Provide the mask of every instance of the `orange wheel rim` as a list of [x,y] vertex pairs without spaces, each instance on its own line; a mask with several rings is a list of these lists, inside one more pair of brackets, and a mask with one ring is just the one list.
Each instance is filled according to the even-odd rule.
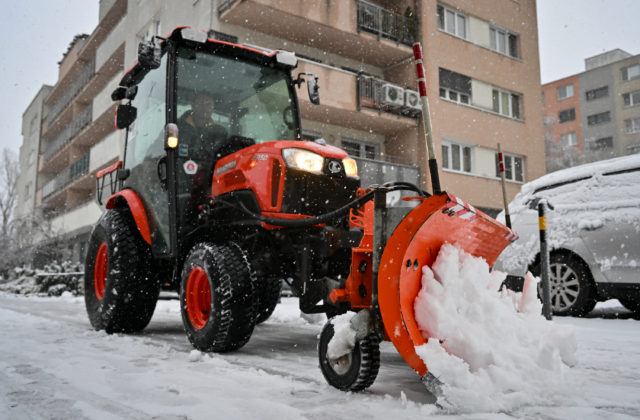
[[104,296],[105,287],[106,283],[106,279],[108,271],[108,258],[107,247],[106,242],[102,242],[100,245],[96,254],[94,272],[94,288],[95,294],[98,300],[102,300]]
[[208,277],[205,271],[201,267],[197,266],[190,271],[187,281],[186,288],[186,307],[188,319],[193,327],[198,330],[202,329],[208,321],[211,310],[211,291]]

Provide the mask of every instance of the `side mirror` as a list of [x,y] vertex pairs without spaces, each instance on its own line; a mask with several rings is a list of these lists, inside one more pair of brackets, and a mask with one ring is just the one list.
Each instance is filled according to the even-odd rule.
[[[320,103],[319,93],[318,78],[315,74],[303,72],[298,75],[297,79],[293,83],[300,87],[301,84],[306,81],[308,90],[309,100],[315,105],[319,105]],[[306,79],[301,76],[308,76]]]
[[143,41],[139,44],[138,49],[138,61],[141,66],[145,68],[152,69],[156,69],[160,67],[162,53],[160,44],[157,42],[155,36],[151,40],[147,41]]
[[116,114],[115,123],[116,129],[121,129],[128,128],[135,120],[137,116],[137,109],[133,106],[129,104],[119,104],[116,109]]
[[319,88],[317,81],[318,80],[317,76],[313,78],[308,78],[306,82],[307,82],[308,93],[310,101],[315,105],[320,105]]

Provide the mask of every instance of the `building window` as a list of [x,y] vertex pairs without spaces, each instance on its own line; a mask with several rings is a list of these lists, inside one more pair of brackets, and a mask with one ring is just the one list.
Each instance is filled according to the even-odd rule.
[[587,91],[586,94],[586,100],[588,101],[592,101],[601,98],[606,97],[609,95],[608,86],[604,86],[599,88]]
[[560,111],[558,115],[558,119],[560,123],[566,123],[564,122],[574,121],[576,118],[575,112],[575,108],[571,108],[564,110]]
[[[505,169],[505,178],[508,180],[518,182],[524,182],[524,158],[520,156],[512,155],[503,153]],[[499,158],[498,153],[495,153],[495,159],[496,177],[501,177],[499,166]]]
[[505,55],[508,55],[515,58],[518,58],[518,44],[519,36],[504,29],[494,26],[490,27],[490,48],[495,51]]
[[627,134],[637,133],[640,132],[640,118],[635,118],[631,119],[626,119],[625,122],[625,130]]
[[378,145],[357,140],[349,138],[342,138],[342,147],[350,156],[364,158],[373,160],[377,159],[378,155]]
[[591,115],[587,117],[587,122],[590,126],[602,124],[609,122],[610,122],[610,113],[609,111],[601,113],[592,115]]
[[466,16],[452,9],[439,5],[438,4],[437,9],[438,28],[439,29],[456,36],[466,39]]
[[439,70],[439,77],[440,97],[456,102],[469,105],[471,101],[471,78],[467,76],[441,68]]
[[574,89],[572,84],[567,85],[563,86],[557,88],[557,96],[558,100],[567,99],[565,98],[573,97],[574,93]]
[[570,132],[572,133],[563,134],[561,137],[561,141],[563,146],[565,147],[569,147],[576,146],[577,144],[577,133],[575,132]]
[[518,119],[520,118],[520,95],[498,89],[493,89],[492,96],[493,94],[493,111],[501,114],[507,116]]
[[640,91],[636,91],[634,92],[626,93],[621,96],[623,96],[623,100],[624,106],[630,107],[631,106],[635,106],[640,104]]
[[604,150],[609,149],[613,147],[613,138],[611,137],[603,137],[605,138],[600,138],[595,140],[590,146],[590,149],[594,151],[600,150]]
[[472,169],[471,160],[471,147],[469,146],[447,141],[442,141],[442,165],[443,169],[447,169],[453,171],[471,173]]
[[625,80],[631,80],[640,77],[640,65],[636,63],[636,65],[631,66],[621,69],[622,73],[622,79]]

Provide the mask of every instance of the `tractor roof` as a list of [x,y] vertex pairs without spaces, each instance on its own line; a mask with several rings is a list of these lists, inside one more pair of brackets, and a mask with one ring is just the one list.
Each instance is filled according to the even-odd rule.
[[[210,38],[205,31],[186,26],[176,28],[165,38],[159,38],[163,49],[166,40],[171,40],[193,42],[202,44],[206,44],[216,52],[226,55],[242,58],[267,64],[272,62],[281,55],[286,55],[284,62],[277,60],[280,64],[293,68],[298,64],[294,54],[286,51],[278,50],[264,50],[257,48]],[[124,73],[119,85],[127,87],[138,83],[150,69],[142,65],[138,61]]]

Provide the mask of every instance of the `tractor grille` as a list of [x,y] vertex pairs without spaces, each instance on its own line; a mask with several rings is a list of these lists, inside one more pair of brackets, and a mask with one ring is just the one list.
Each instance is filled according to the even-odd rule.
[[281,212],[286,213],[291,213],[315,216],[340,208],[356,198],[356,192],[360,185],[359,180],[340,175],[333,176],[312,174],[304,171],[287,168],[285,174],[285,184]]

